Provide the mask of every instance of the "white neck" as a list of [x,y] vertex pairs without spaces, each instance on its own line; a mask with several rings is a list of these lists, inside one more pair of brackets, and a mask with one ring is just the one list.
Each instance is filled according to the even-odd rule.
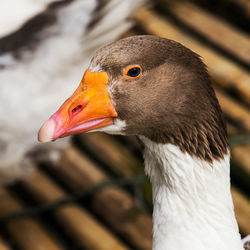
[[145,160],[145,170],[152,181],[154,210],[153,215],[154,224],[153,233],[153,250],[179,250],[183,249],[202,250],[241,250],[243,249],[238,230],[238,226],[235,218],[230,190],[229,163],[229,152],[222,160],[211,163],[182,152],[179,148],[171,144],[164,145],[155,143],[144,137],[139,137],[145,144],[144,156]]

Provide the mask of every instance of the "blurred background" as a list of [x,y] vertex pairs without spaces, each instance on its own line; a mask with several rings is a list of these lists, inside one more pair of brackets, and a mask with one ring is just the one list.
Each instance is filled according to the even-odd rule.
[[208,68],[221,106],[226,118],[232,155],[231,164],[232,191],[236,215],[242,237],[250,234],[250,84],[250,0],[158,0],[152,1],[112,0],[9,0],[0,2],[0,250],[35,250],[134,249],[151,250],[152,217],[151,186],[143,171],[143,163],[140,145],[135,137],[112,136],[96,133],[79,135],[52,143],[41,144],[37,143],[37,132],[41,125],[77,87],[92,55],[99,47],[123,37],[139,34],[151,34],[175,40],[201,55]]

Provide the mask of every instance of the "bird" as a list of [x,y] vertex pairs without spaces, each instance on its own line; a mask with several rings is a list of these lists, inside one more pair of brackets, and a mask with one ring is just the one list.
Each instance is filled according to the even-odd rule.
[[175,41],[151,35],[138,35],[125,38],[112,43],[97,50],[90,62],[77,89],[41,127],[38,134],[39,141],[48,142],[77,133],[101,131],[109,134],[136,135],[143,145],[143,153],[145,165],[145,172],[149,177],[152,184],[153,198],[153,250],[179,250],[183,249],[202,250],[242,250],[243,246],[234,212],[232,197],[230,191],[230,153],[225,122],[206,67],[199,55]]
[[[144,0],[135,1],[131,0],[59,0],[42,1],[32,0],[22,0],[13,5],[13,1],[2,3],[1,23],[5,23],[0,28],[0,146],[0,186],[10,184],[21,178],[28,178],[31,170],[41,158],[50,158],[55,162],[58,158],[61,151],[69,142],[68,138],[46,147],[39,145],[36,139],[37,129],[46,118],[49,111],[55,109],[73,90],[74,84],[82,73],[82,67],[86,67],[96,49],[116,40],[133,25],[131,17],[134,11],[144,4]],[[18,12],[13,11],[13,6],[18,6]],[[4,11],[6,7],[11,7],[9,12]],[[8,12],[13,19],[8,19]]]

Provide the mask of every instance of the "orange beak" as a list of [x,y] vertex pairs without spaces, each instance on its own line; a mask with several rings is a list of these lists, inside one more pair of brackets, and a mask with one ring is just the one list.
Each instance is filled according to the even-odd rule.
[[38,140],[42,142],[46,142],[54,140],[60,137],[63,137],[74,134],[88,131],[113,124],[113,118],[117,117],[117,113],[111,101],[107,88],[109,78],[107,72],[91,72],[90,69],[87,69],[79,86],[70,98],[66,100],[56,113],[51,116],[49,120],[45,122],[39,131],[38,136]]

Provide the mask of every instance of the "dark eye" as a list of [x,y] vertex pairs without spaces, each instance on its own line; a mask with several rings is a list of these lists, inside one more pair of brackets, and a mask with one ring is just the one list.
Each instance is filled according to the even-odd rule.
[[136,77],[140,74],[141,70],[139,67],[135,67],[130,69],[129,70],[127,73],[128,76],[132,77]]
[[138,78],[140,75],[142,71],[141,67],[139,66],[131,66],[133,67],[129,67],[125,72],[125,75],[130,78]]

